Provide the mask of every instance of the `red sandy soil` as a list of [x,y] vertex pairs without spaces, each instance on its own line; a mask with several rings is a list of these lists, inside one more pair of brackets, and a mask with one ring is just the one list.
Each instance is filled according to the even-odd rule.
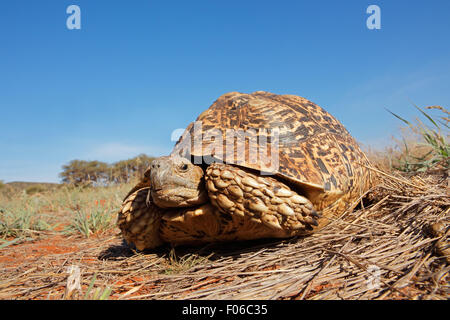
[[73,240],[59,235],[55,235],[48,238],[43,239],[11,246],[4,249],[0,253],[0,264],[3,267],[17,267],[25,263],[31,263],[38,260],[44,256],[51,255],[69,253],[79,250],[79,247],[74,244]]

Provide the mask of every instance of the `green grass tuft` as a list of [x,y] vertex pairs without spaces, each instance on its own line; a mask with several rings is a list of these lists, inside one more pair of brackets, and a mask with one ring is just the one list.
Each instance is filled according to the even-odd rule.
[[437,106],[427,107],[425,109],[436,109],[441,111],[444,115],[436,119],[420,107],[413,105],[427,119],[428,125],[418,118],[413,122],[409,121],[398,115],[388,110],[387,111],[407,125],[409,132],[417,138],[409,141],[403,137],[400,144],[401,153],[393,163],[393,167],[398,170],[409,173],[421,172],[425,172],[432,169],[439,169],[448,170],[450,166],[450,145],[448,144],[449,128],[448,124],[449,120],[448,116],[449,112],[442,107]]
[[115,214],[107,209],[99,208],[95,208],[91,210],[83,210],[77,211],[70,225],[66,227],[66,232],[71,233],[75,231],[80,233],[87,238],[91,235],[96,233],[105,231],[112,228],[115,223]]
[[92,278],[88,288],[84,296],[83,300],[108,300],[112,292],[111,288],[107,287],[106,288],[102,288],[98,287],[93,291],[94,284],[96,280],[97,274],[98,273],[95,273]]
[[175,249],[173,247],[169,254],[168,261],[168,265],[165,270],[164,273],[168,275],[172,274],[176,274],[184,272],[190,269],[195,266],[203,264],[209,261],[209,258],[214,254],[212,253],[207,256],[202,256],[192,253],[186,254],[182,256],[178,256]]

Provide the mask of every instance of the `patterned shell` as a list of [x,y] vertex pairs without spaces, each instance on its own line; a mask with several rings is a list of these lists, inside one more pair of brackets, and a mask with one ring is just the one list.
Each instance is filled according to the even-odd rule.
[[[341,123],[323,109],[305,98],[292,95],[278,95],[266,92],[259,91],[251,94],[233,92],[222,95],[212,105],[197,118],[196,122],[189,125],[177,143],[172,153],[184,156],[204,157],[212,155],[215,159],[257,170],[268,171],[300,187],[310,197],[321,197],[320,203],[327,197],[329,201],[322,203],[321,207],[328,205],[347,193],[354,192],[353,198],[369,189],[371,177],[368,169],[369,163],[366,157],[356,142]],[[269,155],[278,130],[278,166],[271,170],[264,170],[270,166],[262,167],[260,161],[248,161],[251,157],[263,152]],[[265,151],[254,150],[264,141],[268,142]],[[231,142],[227,132],[238,132]],[[193,141],[197,138],[200,143]]]

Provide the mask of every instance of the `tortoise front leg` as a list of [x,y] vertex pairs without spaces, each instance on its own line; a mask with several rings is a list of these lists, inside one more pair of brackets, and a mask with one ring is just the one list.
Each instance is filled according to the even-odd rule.
[[140,250],[155,248],[163,244],[159,232],[162,214],[165,210],[158,207],[151,202],[151,198],[149,192],[151,187],[144,187],[139,189],[133,189],[125,199],[119,211],[117,223],[118,227],[121,229],[124,239],[129,243],[133,243],[139,251]]
[[212,204],[218,208],[221,212],[233,215],[246,216],[250,217],[253,221],[261,223],[270,228],[285,234],[286,237],[310,232],[318,225],[318,221],[319,216],[308,199],[298,194],[285,184],[273,178],[266,176],[258,176],[249,170],[229,165],[216,163],[209,166],[206,171],[205,179],[209,197]]

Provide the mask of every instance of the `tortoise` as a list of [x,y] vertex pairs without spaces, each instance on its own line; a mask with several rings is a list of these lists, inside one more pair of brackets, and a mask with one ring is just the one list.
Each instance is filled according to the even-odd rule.
[[[369,168],[371,164],[354,139],[340,122],[322,108],[307,99],[293,95],[279,95],[262,91],[258,91],[251,94],[232,92],[222,95],[185,130],[170,155],[154,159],[142,180],[126,196],[120,209],[117,222],[125,240],[140,250],[155,248],[165,243],[176,245],[194,245],[214,242],[248,240],[264,238],[285,238],[308,235],[319,230],[348,210],[353,210],[361,198],[374,184],[374,177]],[[274,166],[266,164],[264,155],[274,155]],[[265,145],[262,151],[257,149]]]

